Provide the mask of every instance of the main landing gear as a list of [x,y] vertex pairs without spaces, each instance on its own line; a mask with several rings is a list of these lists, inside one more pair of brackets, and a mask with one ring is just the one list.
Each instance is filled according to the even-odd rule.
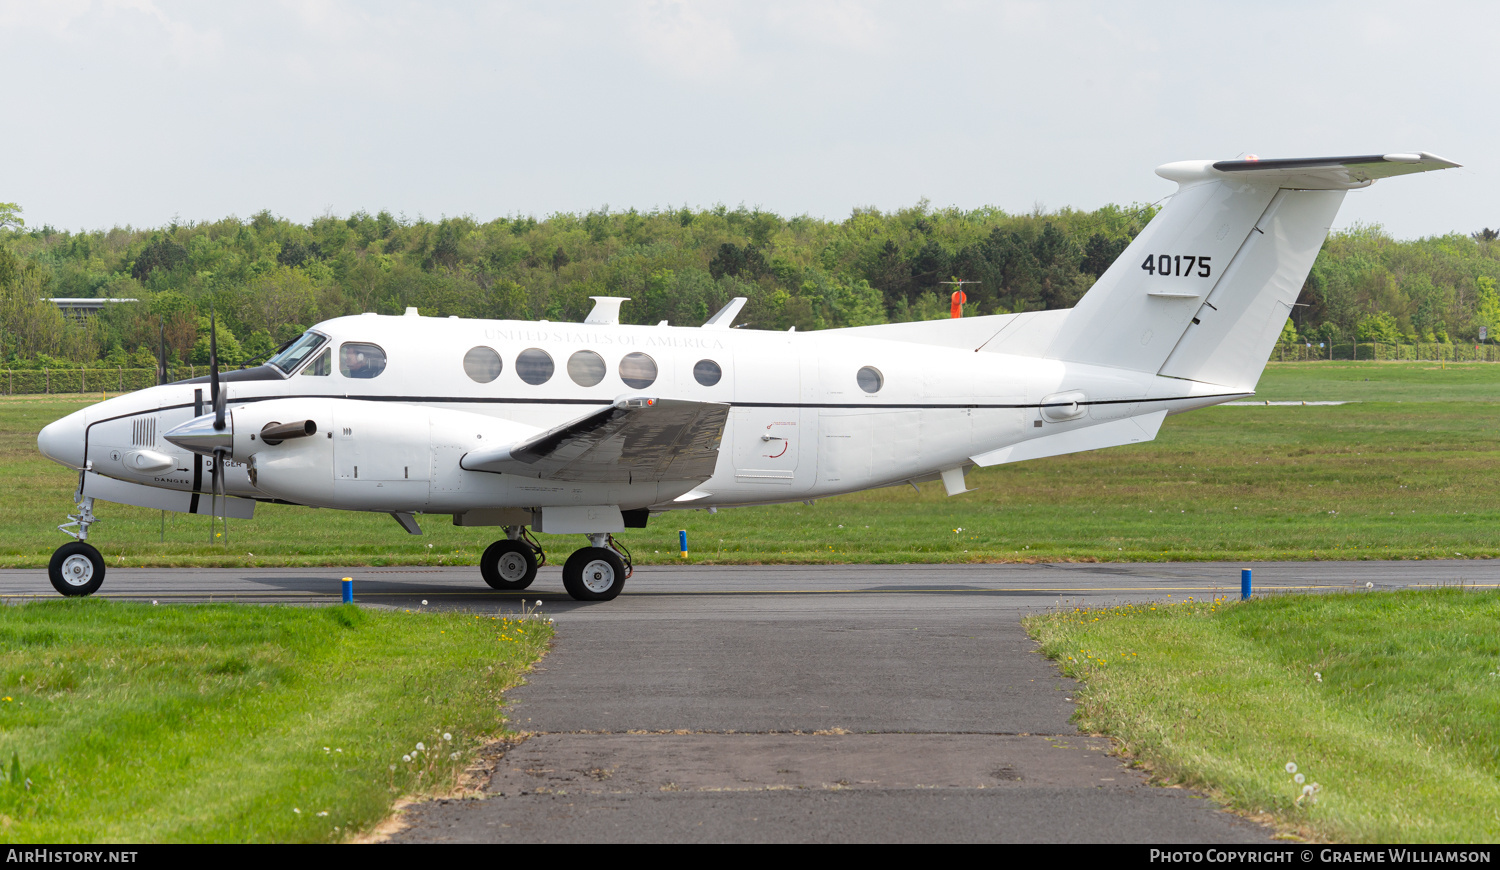
[[496,590],[517,591],[527,589],[534,580],[539,566],[546,563],[546,557],[540,546],[524,526],[507,526],[507,538],[491,544],[483,553],[480,560],[480,571],[487,584]]
[[590,546],[579,549],[570,556],[563,568],[563,584],[570,596],[579,601],[605,601],[614,599],[621,593],[625,580],[634,572],[629,552],[607,534],[590,534]]
[[[569,595],[578,601],[607,601],[616,598],[633,572],[633,565],[629,550],[606,533],[589,534],[590,546],[579,549],[570,556],[563,567],[563,584]],[[491,544],[480,558],[480,571],[487,584],[496,590],[517,591],[527,589],[534,580],[539,566],[546,563],[546,557],[539,544],[524,527],[506,527],[507,538]]]
[[88,596],[98,590],[102,584],[105,576],[105,565],[103,557],[97,549],[86,542],[89,526],[97,520],[92,511],[94,498],[84,497],[78,500],[79,513],[69,515],[69,522],[58,527],[60,531],[73,536],[76,540],[59,547],[51,557],[48,573],[51,583],[60,594],[70,597]]

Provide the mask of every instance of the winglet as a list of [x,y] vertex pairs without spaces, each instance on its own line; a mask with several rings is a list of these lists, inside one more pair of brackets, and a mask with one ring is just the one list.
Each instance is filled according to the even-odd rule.
[[747,302],[747,297],[735,297],[703,324],[701,328],[728,329],[737,315]]

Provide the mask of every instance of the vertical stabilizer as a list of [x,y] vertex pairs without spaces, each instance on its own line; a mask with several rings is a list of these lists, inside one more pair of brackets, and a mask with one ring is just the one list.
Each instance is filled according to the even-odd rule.
[[1183,164],[1170,164],[1156,171],[1182,184],[1177,193],[1082,298],[1045,356],[1050,358],[1152,372],[1158,371],[1277,193],[1275,185],[1209,177],[1200,172],[1174,172]]
[[1346,192],[1339,190],[1282,190],[1277,195],[1206,300],[1196,313],[1158,374],[1205,382],[1248,391],[1254,389],[1313,264]]
[[1148,372],[1249,390],[1254,387],[1318,253],[1346,191],[1366,187],[1381,178],[1459,165],[1423,152],[1417,153],[1277,160],[1189,161],[1160,166],[1156,173],[1180,184],[1177,193],[1080,301],[1043,354],[1049,358]]

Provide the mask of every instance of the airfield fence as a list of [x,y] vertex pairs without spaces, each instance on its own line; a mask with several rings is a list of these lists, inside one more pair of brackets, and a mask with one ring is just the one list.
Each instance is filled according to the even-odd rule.
[[[99,367],[70,368],[6,369],[3,384],[7,395],[106,392],[125,392],[153,386],[157,381],[157,370],[152,368]],[[208,372],[206,365],[200,373],[194,364],[168,369],[168,381],[192,378]]]
[[1500,362],[1500,347],[1494,344],[1434,343],[1336,342],[1332,343],[1278,343],[1270,359],[1277,361],[1335,361],[1364,360],[1383,361]]
[[[1402,344],[1373,342],[1323,344],[1299,342],[1278,344],[1272,354],[1271,360],[1286,362],[1370,360],[1375,361],[1500,362],[1500,345],[1447,344],[1435,343]],[[3,382],[6,395],[106,392],[124,392],[146,388],[157,384],[157,370],[152,368],[102,367],[70,368],[6,369]],[[168,369],[168,381],[194,378],[207,373],[208,366],[184,365]]]

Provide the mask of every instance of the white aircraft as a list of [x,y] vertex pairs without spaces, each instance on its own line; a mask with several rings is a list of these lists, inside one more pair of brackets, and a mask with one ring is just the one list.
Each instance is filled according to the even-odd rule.
[[97,500],[182,512],[250,518],[258,501],[388,513],[410,534],[421,534],[416,514],[449,514],[456,525],[504,528],[480,559],[480,574],[496,590],[525,590],[546,557],[529,531],[584,534],[589,542],[565,562],[563,584],[576,600],[610,600],[619,594],[633,566],[613,535],[666,511],[808,500],[882,486],[941,479],[949,496],[965,492],[965,469],[1153,440],[1166,416],[1251,395],[1346,192],[1381,178],[1459,165],[1424,152],[1334,158],[1176,162],[1156,170],[1179,185],[1176,194],[1073,309],[795,333],[729,329],[745,299],[737,298],[700,327],[621,325],[621,298],[600,297],[584,324],[477,320],[365,314],[322,321],[261,367],[149,388],[95,404],[46,426],[37,439],[43,455],[80,471],[76,512],[60,529],[76,538],[53,553],[48,575],[62,595],[91,595],[105,579],[105,561],[86,540]]

